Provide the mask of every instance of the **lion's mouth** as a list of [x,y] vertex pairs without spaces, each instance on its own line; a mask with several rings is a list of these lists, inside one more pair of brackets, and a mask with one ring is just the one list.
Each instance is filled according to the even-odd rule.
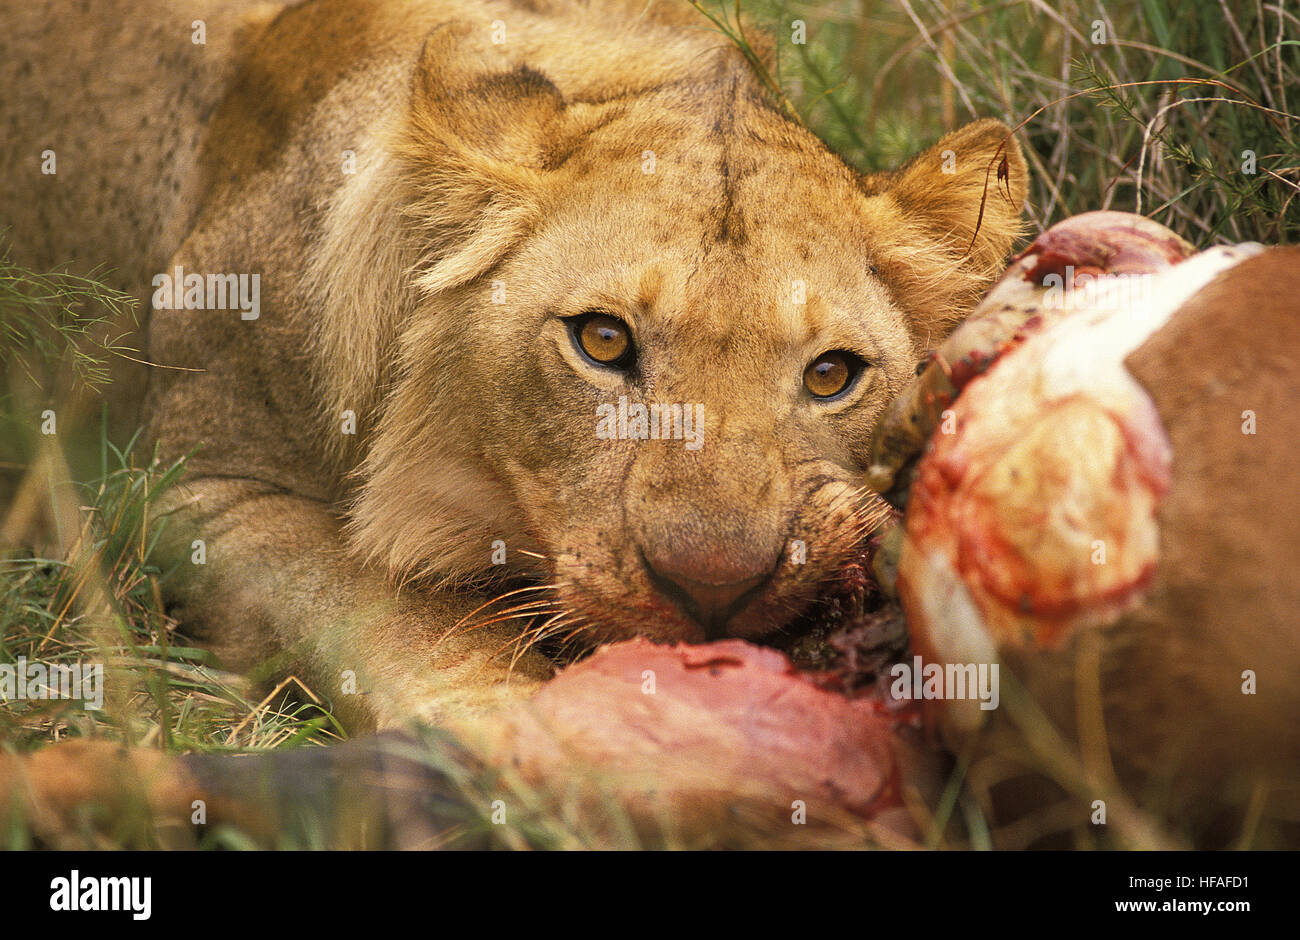
[[[713,608],[719,613],[711,622],[703,616],[699,599],[670,580],[658,578],[652,568],[642,563],[651,596],[628,612],[612,613],[607,606],[579,597],[568,598],[583,611],[584,630],[557,637],[540,636],[537,648],[562,667],[585,659],[603,644],[644,637],[658,643],[706,644],[735,638],[783,653],[794,668],[825,689],[854,698],[873,693],[890,666],[910,656],[907,628],[900,605],[879,586],[872,566],[882,538],[878,535],[862,540],[812,592],[814,599],[786,620],[763,620],[793,609],[789,599],[772,595],[771,579],[763,576],[741,586],[723,586],[727,596]],[[752,622],[737,623],[731,618],[742,618],[753,609]]]
[[824,688],[855,697],[873,692],[892,664],[903,661],[911,654],[906,623],[901,606],[881,589],[873,572],[873,559],[879,548],[879,538],[867,540],[824,582],[815,603],[799,617],[759,643],[782,651],[791,661],[794,667]]
[[557,737],[564,742],[566,761],[585,763],[643,794],[645,780],[653,779],[655,799],[678,814],[700,809],[722,792],[729,808],[754,800],[765,807],[815,805],[831,819],[841,811],[910,840],[918,834],[902,803],[903,767],[911,774],[916,753],[937,762],[933,752],[922,750],[914,731],[919,714],[912,704],[890,699],[886,678],[890,666],[910,654],[901,608],[877,586],[870,569],[876,546],[865,541],[824,584],[813,607],[758,642],[729,638],[700,643],[679,636],[668,642],[622,637],[570,663],[520,710],[511,714],[507,754],[522,774],[544,777],[551,771],[545,759]]

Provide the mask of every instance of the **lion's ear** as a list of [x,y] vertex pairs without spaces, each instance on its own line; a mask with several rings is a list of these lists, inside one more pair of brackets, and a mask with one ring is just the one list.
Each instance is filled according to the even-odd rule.
[[888,192],[915,225],[937,239],[956,239],[963,250],[973,242],[971,262],[976,269],[1001,264],[1020,231],[1022,211],[1027,193],[1026,165],[1021,151],[1009,128],[1000,121],[988,119],[974,122],[944,136],[939,142],[913,159],[899,170]]
[[876,262],[887,282],[892,282],[905,308],[912,314],[921,346],[935,343],[963,318],[1002,269],[1010,249],[1022,231],[1022,213],[1027,193],[1027,167],[1021,150],[1007,125],[995,120],[980,120],[959,128],[891,174],[868,178],[881,231],[891,233],[881,240],[881,258]]
[[429,238],[427,262],[418,283],[434,292],[464,283],[488,270],[535,218],[557,142],[570,136],[563,97],[551,80],[526,65],[512,63],[490,46],[476,46],[464,24],[449,24],[432,32],[426,41],[414,73],[409,113],[392,147],[411,197],[409,211]]

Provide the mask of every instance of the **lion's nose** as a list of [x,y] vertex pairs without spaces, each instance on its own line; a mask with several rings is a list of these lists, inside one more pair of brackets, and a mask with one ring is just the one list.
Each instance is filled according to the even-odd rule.
[[646,566],[652,580],[660,591],[672,598],[690,617],[703,626],[709,639],[714,639],[725,635],[727,622],[748,603],[769,580],[770,572],[743,579],[716,583],[692,578],[677,570],[656,566],[647,558]]

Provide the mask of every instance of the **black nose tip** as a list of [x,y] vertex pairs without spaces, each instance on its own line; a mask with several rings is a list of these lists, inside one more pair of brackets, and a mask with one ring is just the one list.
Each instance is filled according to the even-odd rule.
[[716,584],[695,580],[676,573],[669,576],[658,572],[647,565],[652,579],[660,590],[672,598],[686,613],[703,626],[709,639],[714,639],[725,635],[727,622],[751,600],[753,596],[768,580],[767,574],[738,581]]

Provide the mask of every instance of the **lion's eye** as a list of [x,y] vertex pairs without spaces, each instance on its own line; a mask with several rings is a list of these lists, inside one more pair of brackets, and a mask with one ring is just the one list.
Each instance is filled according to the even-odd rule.
[[863,368],[864,362],[855,354],[844,350],[835,350],[822,354],[806,368],[803,379],[805,387],[812,396],[821,399],[830,399],[842,394],[851,388]]
[[622,369],[628,369],[635,359],[635,348],[629,327],[621,320],[605,314],[590,313],[568,320],[570,332],[576,347],[590,360],[598,365]]

